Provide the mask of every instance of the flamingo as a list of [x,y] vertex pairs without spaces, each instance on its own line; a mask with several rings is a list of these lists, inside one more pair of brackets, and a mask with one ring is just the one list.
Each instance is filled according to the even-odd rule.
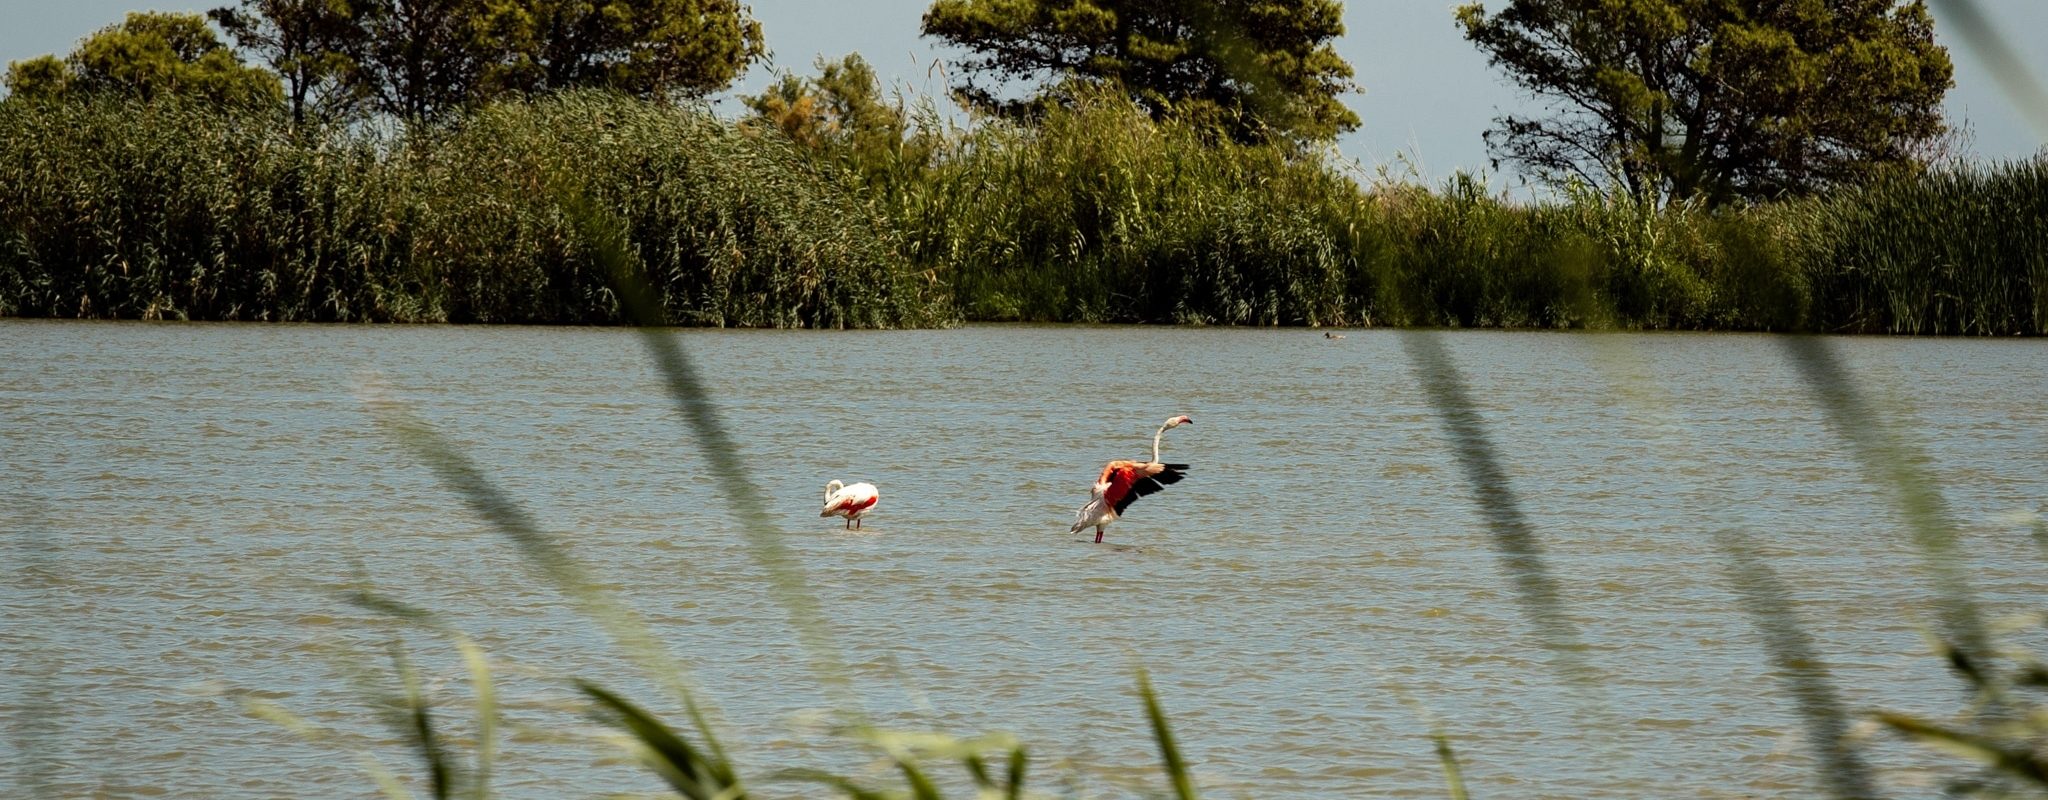
[[1104,467],[1093,487],[1091,501],[1078,511],[1070,533],[1078,533],[1093,525],[1096,530],[1095,543],[1102,542],[1105,526],[1114,521],[1138,498],[1163,490],[1165,486],[1181,481],[1189,465],[1160,463],[1160,447],[1165,431],[1193,421],[1188,416],[1180,415],[1166,420],[1155,434],[1151,461],[1112,460]]
[[820,516],[824,517],[836,514],[845,517],[847,529],[857,529],[861,517],[873,509],[878,504],[879,496],[877,488],[870,483],[860,482],[847,485],[838,480],[832,480],[825,486],[824,506]]

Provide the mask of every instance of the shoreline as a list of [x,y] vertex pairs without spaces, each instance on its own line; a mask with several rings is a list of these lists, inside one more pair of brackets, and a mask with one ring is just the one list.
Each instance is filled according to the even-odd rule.
[[[947,331],[971,328],[1053,329],[1066,330],[1159,330],[1319,334],[1323,332],[1360,335],[1403,332],[1632,335],[1703,335],[1902,339],[1952,339],[1982,341],[2035,341],[2048,339],[2048,335],[2029,333],[1992,334],[1970,333],[1910,333],[1855,331],[1801,331],[1730,328],[1670,328],[1381,325],[1356,326],[1250,325],[1152,322],[1073,322],[990,320],[963,320],[945,326],[879,328],[812,328],[672,325],[656,327],[679,332],[712,332],[778,334],[880,334]],[[501,322],[308,321],[204,320],[0,316],[0,326],[79,324],[118,326],[237,328],[490,329],[545,329],[586,331],[636,331],[639,326],[620,324]]]

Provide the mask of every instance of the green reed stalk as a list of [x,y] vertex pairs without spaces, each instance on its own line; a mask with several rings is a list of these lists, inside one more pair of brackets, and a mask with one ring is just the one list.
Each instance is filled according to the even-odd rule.
[[682,667],[667,655],[639,615],[589,579],[587,570],[539,526],[522,506],[503,492],[467,456],[397,402],[373,393],[365,400],[377,421],[397,440],[434,471],[443,484],[458,495],[471,510],[514,545],[537,572],[571,600],[578,612],[596,621],[633,662],[664,685],[683,705],[689,718],[713,758],[722,763],[728,760]]
[[1178,800],[1196,800],[1197,794],[1193,780],[1172,733],[1168,721],[1150,681],[1149,672],[1141,666],[1136,669],[1135,677],[1138,689],[1148,719],[1161,754],[1163,765]]

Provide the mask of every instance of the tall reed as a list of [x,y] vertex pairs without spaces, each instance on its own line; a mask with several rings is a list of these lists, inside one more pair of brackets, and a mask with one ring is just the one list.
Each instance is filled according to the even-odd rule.
[[274,115],[168,102],[145,104],[105,100],[73,104],[0,103],[0,315],[100,318],[593,323],[622,323],[621,310],[586,241],[545,188],[572,182],[619,214],[669,317],[680,324],[805,327],[884,327],[946,324],[953,308],[938,282],[908,270],[893,229],[868,208],[841,172],[820,170],[781,141],[749,134],[707,113],[596,94],[570,94],[534,102],[487,107],[449,127],[400,130],[292,128]]
[[[1333,154],[1218,141],[1192,125],[1152,119],[1120,97],[1084,94],[1027,125],[993,121],[938,137],[924,131],[907,168],[896,152],[856,169],[908,239],[910,259],[951,284],[966,319],[1312,325],[1791,330],[1809,327],[1911,333],[2039,333],[2042,323],[2031,310],[2044,280],[2035,264],[2048,255],[2037,226],[1980,241],[1931,219],[1857,209],[1926,192],[1969,204],[1977,217],[2032,219],[2039,164],[1901,178],[1881,186],[1761,207],[1711,210],[1692,203],[1661,205],[1622,193],[1573,187],[1551,202],[1515,203],[1489,192],[1483,179],[1460,173],[1434,188],[1403,180],[1361,180],[1362,171]],[[1859,314],[1860,292],[1899,296],[1919,275],[1913,264],[1968,257],[1970,279],[1941,290],[1978,314],[1925,315],[1900,302]],[[1853,266],[1868,250],[1895,265],[1885,273]],[[879,157],[838,152],[833,164]]]
[[295,130],[274,115],[168,103],[0,104],[0,316],[616,324],[626,320],[589,241],[544,187],[569,187],[618,217],[644,276],[674,324],[799,327],[943,326],[958,319],[1219,324],[1787,330],[1993,335],[2042,333],[2048,325],[2048,161],[1937,170],[1755,207],[1712,210],[1575,187],[1545,202],[1511,202],[1464,173],[1431,188],[1408,180],[1371,179],[1333,153],[1234,143],[1188,123],[1155,121],[1122,97],[1084,94],[1028,124],[985,119],[972,127],[908,126],[894,147],[832,143],[808,153],[774,128],[722,121],[706,112],[592,93],[484,107],[441,128]]
[[2048,332],[2048,158],[2024,162],[1952,168],[1923,175],[1899,177],[1769,209],[1766,215],[1782,218],[1787,248],[1813,284],[1812,321],[1816,329],[1838,331],[1994,335]]
[[965,316],[984,320],[1181,322],[1239,324],[1340,324],[1362,321],[1346,310],[1345,256],[1326,228],[1331,206],[1351,201],[1354,186],[1317,157],[1290,158],[1279,149],[1210,141],[1189,125],[1153,122],[1126,101],[1096,95],[1029,125],[989,122],[948,142],[916,181],[888,186],[884,198],[912,242],[912,258],[951,280]]

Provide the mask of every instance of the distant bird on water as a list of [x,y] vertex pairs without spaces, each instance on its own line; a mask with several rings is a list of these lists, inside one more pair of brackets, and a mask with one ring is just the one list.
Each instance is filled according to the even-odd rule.
[[1093,487],[1091,501],[1079,510],[1070,532],[1078,533],[1093,525],[1096,530],[1095,543],[1102,541],[1105,526],[1115,521],[1138,498],[1162,491],[1166,486],[1179,482],[1188,468],[1187,464],[1168,464],[1160,462],[1160,448],[1164,432],[1184,424],[1193,424],[1190,417],[1183,415],[1167,419],[1155,434],[1152,457],[1149,462],[1113,460],[1104,467]]
[[837,514],[845,517],[847,530],[858,528],[860,518],[876,506],[879,499],[878,489],[870,483],[860,482],[847,485],[838,480],[832,480],[825,486],[824,506],[820,516],[825,517]]
[[1326,331],[1323,335],[1324,339],[1335,340],[1339,340],[1347,338],[1344,334],[1338,334]]

